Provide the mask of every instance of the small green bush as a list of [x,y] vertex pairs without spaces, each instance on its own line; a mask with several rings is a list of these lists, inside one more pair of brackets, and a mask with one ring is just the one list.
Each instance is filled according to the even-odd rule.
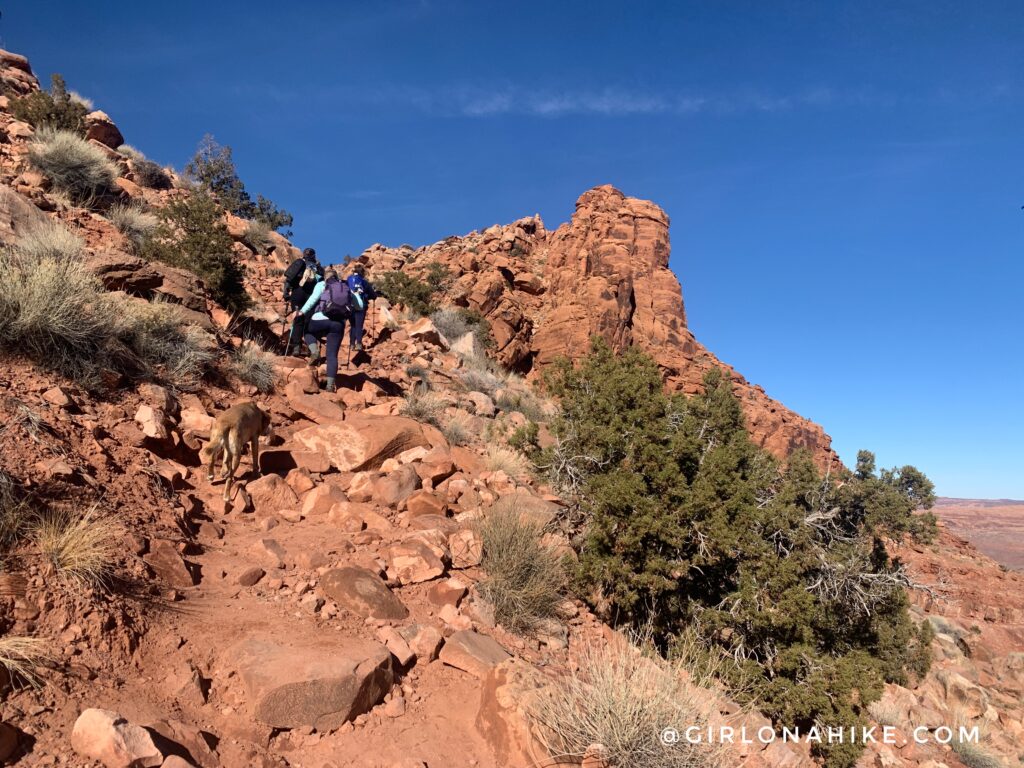
[[100,149],[92,145],[73,132],[42,127],[36,133],[31,143],[28,156],[31,163],[50,179],[54,186],[67,194],[74,202],[85,203],[111,192],[118,174],[117,168]]
[[84,118],[89,110],[83,99],[68,91],[61,75],[55,73],[51,78],[51,87],[49,91],[38,91],[12,100],[10,106],[12,115],[18,120],[28,123],[37,129],[44,128],[69,132],[81,136],[85,135]]
[[239,313],[252,304],[243,283],[244,268],[238,261],[232,248],[233,241],[222,219],[221,210],[209,195],[201,191],[192,191],[182,198],[177,198],[159,211],[160,222],[153,236],[144,245],[142,252],[146,258],[163,262],[189,270],[201,278],[215,300],[228,309]]
[[513,632],[528,633],[534,630],[543,620],[556,618],[566,584],[566,576],[560,561],[554,551],[542,543],[543,526],[522,512],[513,504],[499,508],[492,508],[478,524],[483,546],[483,567],[487,575],[479,585],[481,595],[493,605],[495,618],[501,625]]
[[132,250],[138,251],[155,232],[159,223],[158,218],[153,214],[145,211],[136,205],[116,204],[107,211],[106,216],[128,240],[131,244]]
[[378,294],[387,298],[390,302],[403,305],[412,312],[421,316],[430,314],[434,310],[433,299],[436,288],[429,284],[401,271],[384,272],[373,283]]

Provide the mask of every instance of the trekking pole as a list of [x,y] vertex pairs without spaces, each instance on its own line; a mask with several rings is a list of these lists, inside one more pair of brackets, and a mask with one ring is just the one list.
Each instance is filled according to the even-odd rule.
[[371,299],[371,327],[370,332],[372,337],[376,340],[375,331],[375,322],[376,318],[375,303],[375,299]]

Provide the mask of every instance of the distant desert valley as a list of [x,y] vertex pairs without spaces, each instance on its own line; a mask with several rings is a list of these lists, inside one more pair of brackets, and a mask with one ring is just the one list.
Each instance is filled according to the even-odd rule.
[[951,532],[964,538],[985,554],[1009,568],[1024,570],[1024,501],[1001,499],[996,500],[943,498],[937,500],[933,511]]

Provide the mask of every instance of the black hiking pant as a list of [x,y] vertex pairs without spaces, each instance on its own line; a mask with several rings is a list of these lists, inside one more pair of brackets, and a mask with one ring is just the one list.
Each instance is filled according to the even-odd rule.
[[325,319],[311,319],[307,325],[304,338],[307,344],[311,346],[321,338],[325,338],[326,344],[326,376],[332,380],[337,376],[338,364],[338,354],[344,334],[344,321],[336,321]]

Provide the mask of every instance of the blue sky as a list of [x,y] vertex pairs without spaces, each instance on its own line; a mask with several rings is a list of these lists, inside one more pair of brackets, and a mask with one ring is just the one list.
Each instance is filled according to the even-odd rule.
[[682,283],[691,327],[704,344],[787,405],[824,425],[847,463],[861,446],[875,450],[882,465],[914,463],[931,475],[943,495],[1024,498],[1024,352],[1021,292],[1024,275],[1024,6],[1019,2],[620,2],[491,2],[477,1],[83,3],[56,1],[3,3],[0,36],[4,47],[26,54],[43,78],[56,70],[115,119],[129,141],[158,161],[182,167],[206,131],[234,148],[237,166],[251,191],[265,194],[296,214],[295,239],[333,261],[377,242],[419,245],[539,211],[550,228],[567,219],[580,192],[604,182],[661,204],[672,218],[672,266]]

